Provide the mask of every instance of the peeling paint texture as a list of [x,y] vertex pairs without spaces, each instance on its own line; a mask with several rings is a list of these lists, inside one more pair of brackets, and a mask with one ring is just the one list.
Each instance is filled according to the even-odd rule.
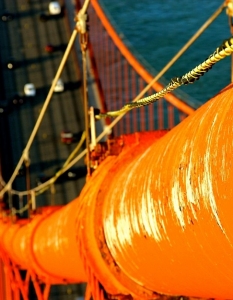
[[233,194],[233,171],[232,167],[233,157],[233,94],[231,85],[222,92],[203,106],[196,112],[147,149],[140,155],[135,157],[122,168],[116,170],[114,183],[109,186],[104,207],[104,230],[107,244],[115,260],[122,270],[131,278],[152,290],[164,293],[188,295],[200,297],[227,298],[233,298]]
[[[233,88],[233,84],[228,87],[169,132],[165,131],[138,133],[121,137],[122,150],[119,155],[110,155],[104,160],[87,181],[79,197],[62,207],[51,206],[43,208],[24,224],[14,223],[6,216],[0,214],[0,255],[9,257],[16,265],[33,272],[40,278],[52,284],[87,282],[95,288],[100,283],[109,295],[120,295],[118,299],[129,298],[144,300],[157,299],[157,293],[165,295],[193,297],[204,299],[233,299]],[[113,300],[119,296],[109,296]]]

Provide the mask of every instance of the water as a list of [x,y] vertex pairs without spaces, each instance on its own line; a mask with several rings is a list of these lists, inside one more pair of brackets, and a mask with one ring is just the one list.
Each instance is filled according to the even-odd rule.
[[[126,0],[122,1],[114,0],[100,0],[105,12],[110,18],[113,25],[131,50],[147,68],[154,75],[164,67],[183,46],[221,5],[223,1],[217,0],[209,1],[197,0],[193,1],[181,0],[178,1],[170,0],[163,1],[147,0],[140,1],[136,0]],[[172,67],[163,76],[168,83],[172,77],[182,76],[198,65],[208,57],[223,41],[231,36],[228,17],[225,10],[216,19],[198,39]],[[199,102],[204,103],[231,82],[231,57],[227,57],[219,62],[206,74],[193,84],[179,88]]]

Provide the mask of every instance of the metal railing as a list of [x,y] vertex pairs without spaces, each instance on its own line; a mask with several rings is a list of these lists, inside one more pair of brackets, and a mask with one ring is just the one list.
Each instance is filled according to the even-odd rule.
[[[135,57],[126,46],[111,24],[98,2],[92,0],[88,10],[89,22],[89,39],[88,46],[90,59],[99,91],[102,106],[100,110],[105,111],[118,110],[126,103],[133,100],[154,78]],[[132,111],[128,113],[114,126],[113,131],[114,136],[131,133],[138,131],[144,131],[162,129],[171,129],[181,121],[188,115],[192,113],[194,109],[173,94],[171,93],[156,103],[147,107],[143,107]],[[163,89],[163,85],[155,81],[145,95],[148,96]],[[76,6],[81,7],[83,0]]]

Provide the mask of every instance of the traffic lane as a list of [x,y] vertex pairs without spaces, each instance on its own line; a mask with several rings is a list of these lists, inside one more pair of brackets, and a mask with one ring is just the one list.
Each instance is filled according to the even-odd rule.
[[[40,79],[38,77],[37,82],[39,82]],[[54,152],[54,151],[51,151],[51,152]],[[48,128],[48,126],[46,126]],[[65,101],[68,102],[68,101]],[[76,128],[76,125],[75,128]],[[34,103],[34,104],[36,104]],[[35,72],[36,73],[36,72]],[[31,75],[31,74],[30,75]],[[76,97],[77,98],[77,97]],[[66,99],[67,100],[67,99]],[[33,103],[33,102],[32,102]],[[56,113],[57,114],[57,113]],[[66,157],[67,157],[67,156]],[[75,195],[76,196],[76,195]]]
[[[12,102],[12,96],[15,90],[15,82],[13,77],[11,71],[7,69],[7,63],[9,58],[12,54],[12,50],[10,46],[11,40],[9,34],[9,25],[11,26],[13,24],[13,20],[10,23],[6,22],[0,22],[1,42],[1,60],[2,66],[1,70],[2,74],[2,87],[1,89],[2,91],[4,86],[4,104],[6,104],[6,111],[10,111],[13,110],[14,106]],[[19,127],[17,121],[12,123],[9,119],[7,115],[4,114],[0,116],[1,120],[1,144],[2,156],[4,175],[6,175],[5,180],[8,180],[12,173],[15,166],[15,153],[20,149],[19,142],[20,140],[17,133],[12,137],[12,131],[10,127],[10,122],[15,128]],[[1,0],[1,9],[6,8],[4,3]],[[10,105],[9,107],[8,102]]]

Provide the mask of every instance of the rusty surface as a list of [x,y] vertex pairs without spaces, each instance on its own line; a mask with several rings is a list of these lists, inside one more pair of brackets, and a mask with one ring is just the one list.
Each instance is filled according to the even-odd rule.
[[106,242],[115,261],[126,274],[137,283],[157,292],[173,295],[183,295],[229,299],[233,299],[233,223],[232,187],[233,173],[232,164],[233,142],[232,144],[233,129],[232,125],[233,117],[232,88],[228,89],[209,102],[154,144],[139,157],[132,159],[131,164],[126,165],[124,172],[116,170],[113,182],[108,185],[108,191],[105,196],[103,217]]
[[132,158],[137,159],[145,150],[159,139],[169,131],[158,131],[156,132],[138,133],[126,136],[122,139],[124,147],[122,152],[117,158],[112,166],[108,170],[107,174],[104,178],[102,185],[99,187],[96,202],[94,205],[95,207],[95,216],[94,223],[99,225],[95,227],[95,238],[98,244],[98,247],[102,257],[109,269],[114,276],[121,284],[127,288],[129,294],[133,295],[135,299],[158,299],[158,294],[148,289],[144,286],[134,281],[124,273],[124,272],[117,264],[117,263],[112,256],[110,250],[107,246],[104,234],[103,225],[104,224],[103,207],[109,187],[115,180],[115,176],[117,172],[124,172],[127,165],[131,162]]
[[13,246],[14,241],[17,234],[17,233],[22,226],[26,225],[29,221],[30,220],[26,219],[24,220],[18,220],[14,223],[8,223],[7,229],[4,232],[1,236],[2,243],[2,247],[6,254],[7,252],[9,256],[10,256],[13,262],[22,269],[26,269],[27,265],[23,262],[20,255],[19,254],[18,247],[16,250]]
[[[157,293],[166,295],[222,299],[233,299],[233,206],[232,202],[233,160],[233,125],[233,91],[232,84],[175,128],[156,137],[156,133],[136,134],[123,137],[123,149],[118,156],[114,155],[106,158],[95,171],[77,199],[62,208],[50,208],[33,217],[30,223],[22,226],[14,233],[12,227],[16,225],[5,217],[0,220],[0,247],[2,255],[6,254],[12,259],[16,260],[9,249],[8,242],[12,240],[12,251],[18,250],[17,256],[20,262],[48,282],[88,281],[97,300],[102,299],[105,292],[119,298],[123,295],[137,299],[153,299]],[[11,234],[7,237],[3,238],[8,229]]]
[[33,258],[37,265],[53,278],[60,278],[60,282],[86,282],[86,276],[79,255],[74,231],[77,207],[79,203],[78,199],[74,201],[50,214],[45,218],[39,221],[36,227],[31,234],[31,242]]

